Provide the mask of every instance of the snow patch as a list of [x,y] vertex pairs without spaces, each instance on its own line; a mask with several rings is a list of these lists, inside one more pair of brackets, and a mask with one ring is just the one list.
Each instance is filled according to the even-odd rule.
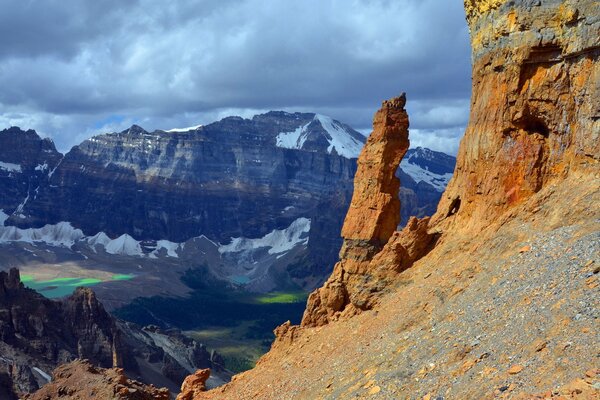
[[0,169],[10,172],[16,172],[21,173],[22,171],[21,166],[18,164],[2,162],[0,162]]
[[153,258],[157,258],[157,254],[159,253],[161,249],[165,249],[168,257],[178,258],[177,250],[182,246],[178,243],[176,243],[166,240],[158,240],[157,243],[156,249],[150,253],[149,257]]
[[338,154],[346,158],[356,158],[358,157],[363,146],[363,143],[355,138],[338,122],[327,116],[317,114],[315,117],[320,123],[322,127],[326,130],[330,137],[328,138],[329,146],[327,151],[331,154],[334,148]]
[[48,382],[52,381],[51,380],[51,376],[39,368],[37,367],[33,367],[32,369],[36,371],[39,374]]
[[220,245],[218,250],[220,254],[227,253],[235,253],[245,251],[254,250],[260,248],[269,248],[268,254],[279,254],[290,250],[299,245],[307,245],[309,239],[308,234],[310,230],[310,219],[304,218],[298,218],[287,228],[283,230],[275,230],[261,238],[252,239],[244,238],[232,238],[231,244],[225,245]]
[[299,127],[295,130],[291,132],[285,132],[279,133],[276,139],[276,146],[281,148],[296,149],[302,149],[303,146],[308,137],[308,128],[310,123]]
[[83,238],[83,232],[79,229],[75,229],[69,222],[62,222],[52,225],[48,224],[41,228],[35,228],[21,229],[14,226],[0,227],[0,243],[15,242],[19,242],[36,243],[41,242],[49,245],[66,247],[71,248],[75,242]]
[[92,250],[96,253],[96,244],[105,248],[111,240],[104,232],[100,232],[95,235],[91,237],[87,238],[87,242]]
[[44,162],[44,164],[40,164],[35,167],[35,170],[38,171],[44,172],[44,171],[48,170],[49,166],[48,166],[47,162]]
[[434,187],[436,191],[443,192],[448,184],[453,175],[452,173],[438,174],[432,172],[427,169],[415,164],[411,163],[410,160],[402,160],[400,167],[404,173],[408,174],[417,183],[422,181],[427,183]]
[[144,256],[139,241],[135,240],[134,238],[127,234],[123,234],[117,238],[112,240],[105,245],[105,249],[107,253],[115,255]]
[[202,124],[194,126],[183,128],[175,128],[164,131],[166,132],[186,132],[192,130],[196,130],[203,126]]
[[5,222],[9,217],[10,216],[6,214],[3,209],[0,209],[0,227],[3,227],[5,223]]
[[327,152],[331,154],[334,149],[341,156],[347,158],[357,158],[359,155],[364,143],[356,138],[341,124],[330,117],[318,114],[315,114],[313,120],[291,132],[283,132],[278,134],[276,138],[276,145],[281,148],[298,149],[302,149],[309,135],[309,126],[316,121],[321,125],[325,132],[325,137],[329,144]]

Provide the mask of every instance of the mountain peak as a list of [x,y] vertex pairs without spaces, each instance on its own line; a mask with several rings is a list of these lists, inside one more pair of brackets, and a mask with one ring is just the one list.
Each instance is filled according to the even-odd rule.
[[148,132],[137,124],[133,124],[130,128],[121,132],[123,134],[132,134],[136,135],[143,134],[148,134]]
[[296,128],[294,131],[288,131],[280,132],[276,138],[276,144],[278,147],[303,150],[314,151],[321,147],[325,147],[328,153],[334,152],[343,157],[348,158],[357,158],[365,142],[365,137],[347,125],[322,114],[297,114],[300,116],[312,115],[312,119]]

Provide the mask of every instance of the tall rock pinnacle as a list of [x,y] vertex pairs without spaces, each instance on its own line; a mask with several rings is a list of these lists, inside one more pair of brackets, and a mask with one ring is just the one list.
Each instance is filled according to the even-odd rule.
[[394,175],[409,146],[408,133],[409,122],[408,116],[404,108],[406,101],[405,93],[400,96],[388,101],[384,101],[381,108],[375,115],[373,122],[373,131],[369,137],[358,160],[358,168],[354,180],[354,191],[350,207],[342,229],[342,237],[346,239],[367,241],[375,245],[382,245],[386,243],[396,229],[400,219],[400,202],[398,198],[398,192],[400,185],[399,179]]
[[[395,233],[400,217],[400,202],[398,198],[399,181],[394,174],[409,146],[408,135],[408,116],[404,108],[406,100],[403,95],[383,103],[381,108],[375,115],[373,123],[374,129],[358,159],[358,170],[355,176],[355,189],[342,231],[344,242],[340,255],[340,260],[336,265],[332,274],[324,286],[310,295],[302,323],[303,326],[319,326],[341,317],[351,316],[363,310],[370,309],[395,275],[412,264],[428,247],[431,238],[427,233],[428,219],[418,221],[413,218],[401,233]],[[293,329],[286,329],[289,325],[284,325],[277,330],[278,337],[293,336]]]

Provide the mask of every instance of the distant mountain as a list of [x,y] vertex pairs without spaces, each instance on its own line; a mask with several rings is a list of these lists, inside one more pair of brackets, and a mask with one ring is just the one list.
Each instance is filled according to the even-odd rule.
[[[213,275],[253,290],[266,291],[289,285],[311,289],[327,275],[336,259],[341,244],[339,233],[351,196],[357,157],[366,138],[347,125],[320,114],[273,111],[248,119],[229,117],[208,125],[149,132],[135,125],[121,132],[97,135],[74,147],[64,156],[58,153],[49,139],[42,139],[34,132],[12,128],[0,132],[0,186],[7,189],[0,193],[0,260],[15,266],[24,265],[41,256],[37,249],[60,246],[76,254],[86,268],[128,257],[141,258],[140,264],[161,262],[190,265],[209,264]],[[422,216],[432,214],[453,170],[455,158],[423,148],[409,150],[397,174],[401,178],[402,224],[412,215]],[[16,257],[15,243],[26,243],[28,251]]]
[[401,225],[404,225],[410,216],[422,217],[432,215],[435,211],[442,194],[453,174],[456,162],[456,158],[452,156],[425,148],[419,147],[413,149],[409,149],[402,161],[396,175],[400,178],[401,184],[400,192],[401,208]]

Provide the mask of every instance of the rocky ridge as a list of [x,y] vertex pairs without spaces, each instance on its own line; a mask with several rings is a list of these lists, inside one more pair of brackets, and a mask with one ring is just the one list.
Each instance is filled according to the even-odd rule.
[[0,355],[0,370],[9,377],[8,391],[13,390],[18,393],[28,393],[47,383],[49,379],[49,374],[57,365],[79,358],[89,359],[96,365],[104,367],[122,366],[127,350],[122,346],[120,334],[113,319],[104,309],[90,289],[78,288],[73,295],[61,302],[50,301],[32,290],[24,287],[20,280],[19,271],[12,268],[8,273],[0,271]]
[[54,371],[51,382],[35,393],[23,396],[23,400],[44,400],[58,398],[68,400],[97,399],[110,400],[171,400],[169,390],[162,388],[161,389],[127,378],[122,368],[105,369],[97,367],[86,360],[78,360],[59,367]]
[[[214,373],[208,386],[215,387],[229,379],[230,373],[225,370],[220,355],[214,351],[209,353],[204,346],[174,330],[167,332],[155,327],[140,327],[133,324],[115,320],[104,308],[91,289],[80,287],[70,296],[60,301],[49,300],[33,290],[25,288],[16,269],[12,269],[8,272],[0,272],[0,393],[5,393],[8,399],[23,393],[31,393],[51,380],[50,372],[58,366],[79,359],[84,359],[95,368],[121,367],[130,375],[146,382],[156,382],[162,386],[168,386],[176,392],[186,376],[199,368],[211,368]],[[105,374],[100,368],[86,371],[94,374]],[[78,370],[80,365],[76,363],[73,370]]]

